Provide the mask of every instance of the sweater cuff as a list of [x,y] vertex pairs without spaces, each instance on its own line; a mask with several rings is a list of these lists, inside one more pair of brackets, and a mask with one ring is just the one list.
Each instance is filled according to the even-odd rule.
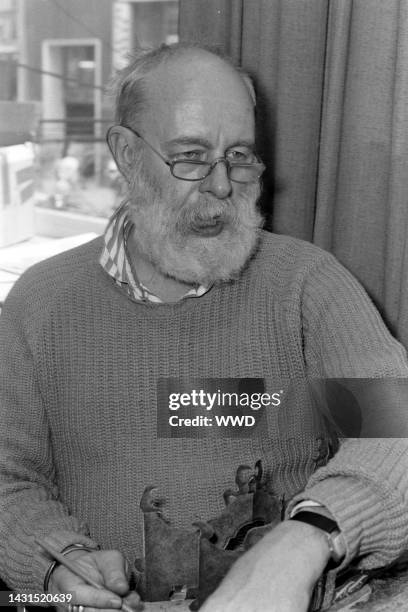
[[[56,550],[61,551],[71,545],[80,544],[95,550],[99,549],[98,544],[89,537],[80,533],[68,531],[60,531],[57,533],[46,534],[45,540]],[[38,545],[34,543],[34,553],[32,561],[32,573],[35,584],[38,584],[38,592],[43,592],[44,579],[53,561],[53,559]],[[40,535],[39,539],[43,539]]]
[[345,539],[346,549],[346,555],[341,567],[345,567],[356,557],[361,557],[356,565],[362,569],[370,569],[387,565],[396,559],[403,550],[403,544],[399,538],[404,519],[396,509],[382,500],[372,483],[362,481],[353,477],[333,476],[317,482],[306,488],[304,492],[296,495],[289,504],[286,511],[287,518],[296,504],[302,500],[309,499],[324,505],[332,515]]

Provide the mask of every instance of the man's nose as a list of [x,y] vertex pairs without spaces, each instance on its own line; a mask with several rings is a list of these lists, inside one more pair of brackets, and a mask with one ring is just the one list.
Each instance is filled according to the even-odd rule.
[[228,197],[231,195],[232,189],[231,182],[228,176],[228,168],[226,163],[221,158],[215,165],[209,175],[201,181],[199,189],[201,193],[209,192],[219,199],[223,199]]

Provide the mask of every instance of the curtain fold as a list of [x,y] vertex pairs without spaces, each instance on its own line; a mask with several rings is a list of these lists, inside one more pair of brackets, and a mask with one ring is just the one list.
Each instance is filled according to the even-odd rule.
[[384,291],[385,312],[388,313],[391,325],[408,348],[408,3],[400,1],[397,20],[396,55],[394,78],[392,124],[389,194],[389,219],[387,227],[386,259]]
[[312,242],[334,253],[339,260],[358,277],[373,298],[393,332],[408,346],[407,311],[408,262],[407,258],[408,202],[408,5],[406,0],[373,0],[368,4],[361,1],[344,0],[329,4],[329,12],[319,161],[318,166],[315,219]]
[[307,0],[180,0],[180,39],[218,46],[233,57],[254,77],[259,95],[258,139],[261,153],[268,166],[264,207],[270,214],[270,228],[279,233],[285,233],[308,240],[332,252],[363,284],[381,311],[392,332],[408,346],[408,0]]

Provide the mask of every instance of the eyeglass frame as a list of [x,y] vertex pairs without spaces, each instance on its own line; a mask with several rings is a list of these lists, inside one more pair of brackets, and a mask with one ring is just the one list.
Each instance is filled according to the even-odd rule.
[[[232,163],[224,156],[214,159],[211,163],[193,160],[179,160],[171,161],[167,159],[157,150],[138,132],[129,126],[127,125],[123,125],[126,129],[130,130],[133,134],[139,138],[168,166],[173,177],[179,180],[184,180],[190,182],[194,182],[204,180],[209,176],[217,164],[221,161],[225,163],[228,179],[239,184],[249,184],[258,180],[262,175],[266,168],[262,161],[258,157],[254,152],[255,158],[259,161],[250,164]],[[185,163],[200,166],[208,165],[208,172],[204,177],[196,178],[184,178],[174,175],[174,166],[179,163]],[[257,165],[262,168],[258,176],[252,181],[238,181],[230,177],[231,167],[253,167]]]

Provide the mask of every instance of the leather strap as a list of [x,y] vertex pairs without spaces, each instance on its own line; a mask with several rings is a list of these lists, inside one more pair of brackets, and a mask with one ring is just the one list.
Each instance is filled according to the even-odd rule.
[[311,511],[300,511],[291,517],[290,520],[297,520],[311,525],[317,527],[322,530],[329,534],[339,530],[337,523],[333,520],[327,517],[320,514],[315,513]]

